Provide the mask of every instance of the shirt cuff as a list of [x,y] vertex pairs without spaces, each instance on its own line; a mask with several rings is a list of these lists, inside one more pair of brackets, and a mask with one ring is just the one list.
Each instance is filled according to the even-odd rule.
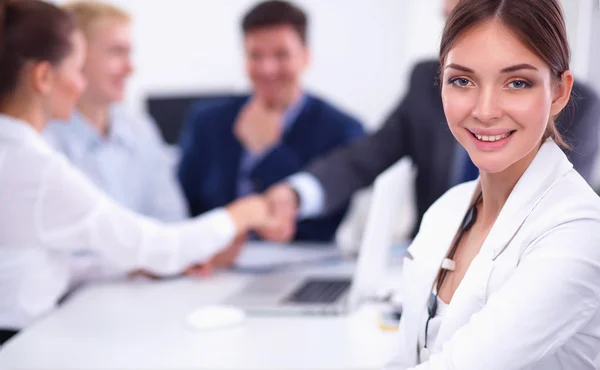
[[300,199],[298,213],[299,218],[303,219],[317,217],[323,213],[325,206],[325,193],[323,187],[315,176],[307,172],[301,172],[291,176],[286,181],[298,194]]
[[178,231],[182,248],[180,256],[175,269],[180,271],[188,267],[192,264],[201,263],[207,261],[217,253],[228,247],[235,237],[237,233],[237,229],[234,221],[225,208],[218,208],[211,211],[204,213],[188,222]]
[[[237,234],[237,228],[235,222],[229,213],[225,208],[221,207],[205,213],[201,217],[212,220],[208,222],[211,226],[214,234],[216,244],[222,244],[225,248],[234,240]],[[219,248],[223,250],[223,247]]]

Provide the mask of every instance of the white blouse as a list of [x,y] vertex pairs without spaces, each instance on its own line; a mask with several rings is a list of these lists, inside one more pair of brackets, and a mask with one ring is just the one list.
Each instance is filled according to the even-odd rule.
[[20,329],[52,309],[75,281],[85,279],[77,274],[83,270],[80,263],[74,265],[73,260],[82,260],[73,254],[97,255],[115,269],[124,271],[136,268],[145,269],[160,274],[168,274],[180,272],[191,264],[203,261],[222,249],[235,237],[236,230],[234,222],[224,209],[218,209],[191,220],[167,225],[139,215],[119,206],[94,187],[85,176],[71,166],[63,156],[53,151],[36,131],[26,123],[5,115],[0,116],[0,329]]
[[[431,318],[427,326],[428,312],[425,313],[421,318],[421,327],[422,329],[419,334],[419,340],[418,344],[419,358],[421,363],[428,361],[431,354],[431,348],[435,347],[436,340],[448,306],[449,305],[445,303],[438,297],[436,297],[437,303],[436,315]],[[425,343],[425,331],[427,328],[427,343]],[[427,348],[425,348],[425,344],[427,344]]]

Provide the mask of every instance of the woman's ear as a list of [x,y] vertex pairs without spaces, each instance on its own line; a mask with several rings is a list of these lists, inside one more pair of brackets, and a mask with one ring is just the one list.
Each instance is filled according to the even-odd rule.
[[32,88],[37,92],[43,95],[47,95],[51,92],[53,85],[53,75],[54,71],[52,65],[46,61],[37,62],[31,66],[31,72],[30,77]]
[[563,73],[560,78],[559,82],[554,86],[553,91],[553,101],[551,107],[551,116],[555,116],[559,114],[566,106],[569,102],[574,81],[573,74],[568,70]]

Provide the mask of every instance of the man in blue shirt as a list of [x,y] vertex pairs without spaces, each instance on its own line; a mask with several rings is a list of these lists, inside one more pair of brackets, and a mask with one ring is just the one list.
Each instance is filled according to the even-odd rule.
[[183,195],[175,176],[175,157],[162,142],[155,125],[148,117],[129,114],[116,105],[123,99],[126,82],[132,71],[130,57],[131,43],[129,15],[112,5],[90,1],[78,1],[65,6],[73,14],[88,43],[87,59],[83,71],[89,84],[77,105],[77,111],[69,122],[57,122],[50,124],[43,134],[53,147],[67,156],[70,161],[90,178],[95,185],[120,204],[138,213],[164,221],[178,221],[187,218],[187,211]]
[[[301,77],[309,62],[309,53],[306,36],[307,18],[302,10],[285,1],[266,1],[256,6],[247,13],[242,24],[247,72],[253,87],[252,95],[224,100],[207,107],[205,102],[191,108],[181,137],[182,159],[179,169],[179,177],[192,215],[200,214],[249,194],[262,192],[272,185],[301,169],[313,159],[364,135],[363,127],[357,120],[304,90],[301,85]],[[347,208],[347,204],[326,217],[310,218],[298,223],[295,240],[330,241],[343,217]]]

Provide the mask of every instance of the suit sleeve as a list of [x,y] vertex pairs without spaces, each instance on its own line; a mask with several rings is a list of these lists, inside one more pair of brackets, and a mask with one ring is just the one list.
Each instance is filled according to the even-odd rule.
[[592,180],[593,173],[598,153],[599,145],[600,107],[600,98],[588,87],[577,83],[573,90],[574,99],[571,107],[565,111],[558,125],[559,130],[564,136],[568,144],[572,145],[572,149],[568,154],[570,160],[573,164],[575,169],[589,182]]
[[361,139],[346,147],[336,150],[329,155],[313,163],[307,168],[307,172],[316,178],[322,186],[325,197],[325,205],[322,214],[329,214],[337,210],[349,201],[354,192],[372,184],[378,175],[404,156],[410,154],[409,141],[409,126],[407,120],[408,100],[406,97],[389,117],[379,131]]
[[[252,179],[259,184],[259,188],[265,189],[272,185],[293,174],[300,171],[303,167],[304,162],[294,150],[283,142],[281,142],[266,155],[254,169],[252,172]],[[362,125],[357,121],[352,119],[345,122],[341,123],[342,129],[336,132],[327,146],[329,148],[335,148],[346,145],[352,141],[364,135],[364,131]]]
[[181,151],[181,158],[178,170],[178,176],[181,187],[188,204],[188,210],[192,216],[198,215],[206,211],[205,207],[202,201],[199,193],[202,186],[201,179],[204,178],[203,172],[208,160],[205,148],[207,144],[204,140],[210,140],[202,131],[202,123],[206,121],[210,117],[203,117],[202,111],[192,107],[185,120],[179,142]]

